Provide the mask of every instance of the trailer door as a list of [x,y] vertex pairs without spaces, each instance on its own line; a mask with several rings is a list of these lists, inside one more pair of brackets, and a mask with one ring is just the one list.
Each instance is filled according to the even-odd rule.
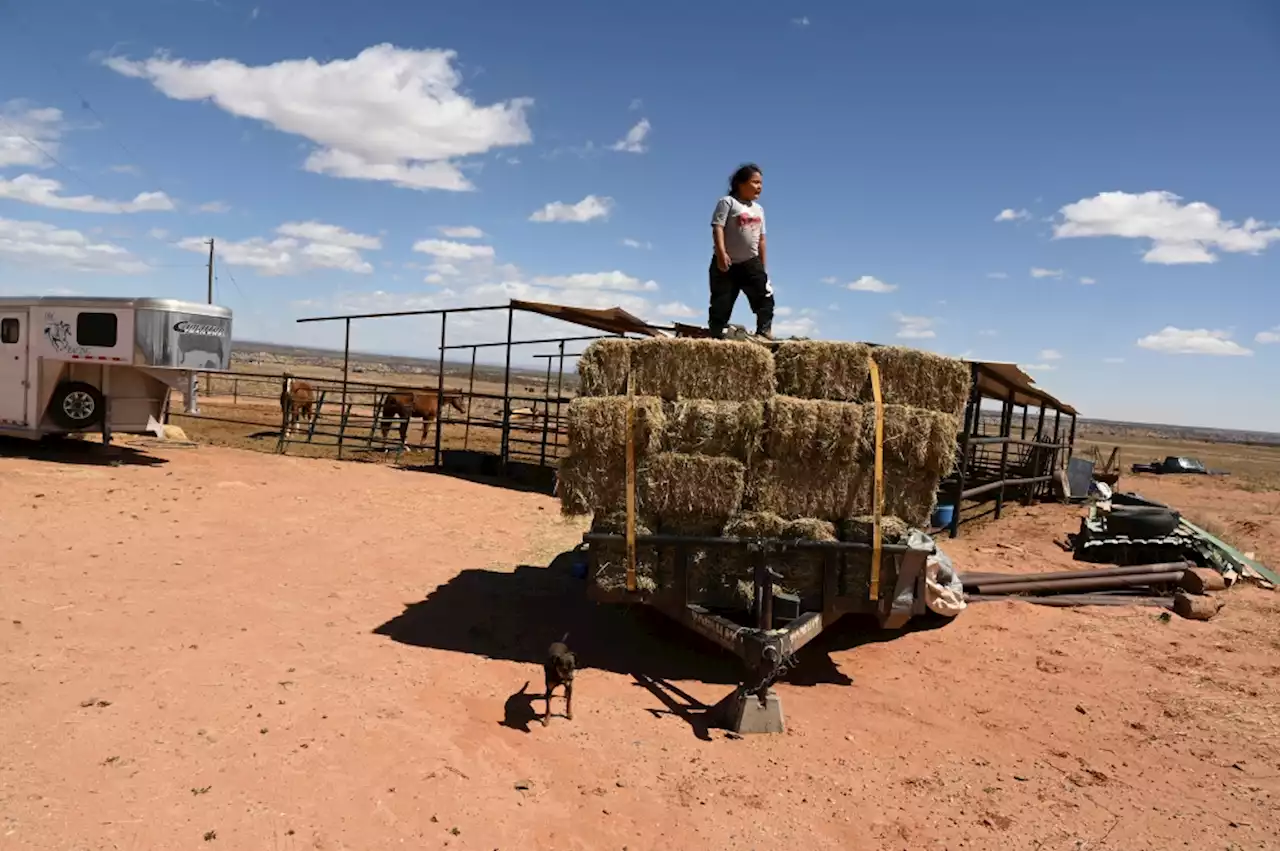
[[0,425],[11,425],[26,426],[27,390],[27,313],[0,312]]

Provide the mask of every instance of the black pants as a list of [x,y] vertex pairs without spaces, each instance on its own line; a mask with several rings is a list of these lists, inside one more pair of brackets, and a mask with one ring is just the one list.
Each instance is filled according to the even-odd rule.
[[744,293],[756,318],[757,334],[771,334],[774,311],[774,299],[768,288],[768,276],[763,263],[757,258],[732,264],[727,271],[721,271],[713,256],[709,271],[710,287],[710,300],[708,326],[713,336],[721,336],[729,322],[739,293]]

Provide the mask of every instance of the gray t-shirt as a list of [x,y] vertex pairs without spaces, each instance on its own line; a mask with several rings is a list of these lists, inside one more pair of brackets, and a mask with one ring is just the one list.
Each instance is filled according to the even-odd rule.
[[756,202],[745,203],[730,195],[726,195],[717,202],[712,219],[712,226],[723,226],[725,248],[732,263],[742,262],[758,256],[760,239],[766,232],[764,209]]

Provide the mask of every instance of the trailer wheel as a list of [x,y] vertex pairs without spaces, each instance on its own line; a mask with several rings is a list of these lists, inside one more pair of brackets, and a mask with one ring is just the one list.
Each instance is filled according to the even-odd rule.
[[56,424],[68,430],[88,430],[101,423],[105,412],[105,401],[101,391],[86,382],[71,381],[57,385],[50,403],[49,412]]

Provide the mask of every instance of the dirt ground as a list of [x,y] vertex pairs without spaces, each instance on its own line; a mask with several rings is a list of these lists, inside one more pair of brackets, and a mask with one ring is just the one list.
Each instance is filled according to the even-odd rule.
[[[582,530],[560,520],[552,499],[424,473],[202,446],[145,450],[120,467],[99,466],[92,450],[0,460],[0,849],[596,849],[815,848],[938,849],[1259,849],[1280,847],[1280,596],[1250,587],[1230,591],[1224,611],[1208,624],[1172,619],[1138,608],[1058,610],[1014,602],[974,604],[946,627],[889,635],[864,632],[853,622],[818,639],[780,689],[790,729],[781,736],[736,738],[706,727],[702,713],[735,682],[735,662],[644,613],[591,605],[561,556]],[[1039,570],[1073,565],[1051,541],[1078,526],[1078,509],[1047,505],[1024,509],[941,544],[963,570]],[[1176,482],[1151,478],[1126,485],[1232,524],[1262,559],[1280,560],[1280,494],[1234,491],[1229,480]],[[533,722],[542,654],[567,629],[581,665],[572,721]]]

